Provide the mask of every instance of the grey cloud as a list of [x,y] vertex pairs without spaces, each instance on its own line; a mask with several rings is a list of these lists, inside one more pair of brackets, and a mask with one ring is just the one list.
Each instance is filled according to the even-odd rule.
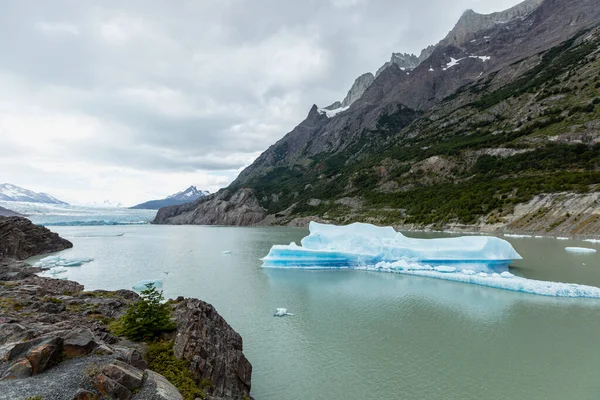
[[[289,131],[304,118],[313,103],[323,106],[342,99],[356,77],[365,72],[374,71],[396,51],[416,51],[443,38],[466,8],[487,12],[515,5],[519,0],[336,0],[284,1],[260,0],[214,0],[170,2],[147,0],[88,2],[69,0],[46,2],[31,0],[5,0],[0,18],[0,77],[13,77],[11,90],[0,94],[0,119],[4,112],[29,120],[38,118],[37,109],[64,118],[84,116],[95,121],[99,128],[82,127],[81,140],[73,140],[79,134],[75,128],[56,154],[50,149],[40,158],[67,162],[71,158],[101,165],[125,166],[146,171],[217,171],[238,169]],[[44,131],[19,131],[19,126],[14,124],[0,135],[0,155],[11,145],[15,154],[28,152],[6,138],[28,135],[34,142]],[[82,131],[94,132],[97,138],[88,138]],[[38,125],[54,129],[42,119]]]

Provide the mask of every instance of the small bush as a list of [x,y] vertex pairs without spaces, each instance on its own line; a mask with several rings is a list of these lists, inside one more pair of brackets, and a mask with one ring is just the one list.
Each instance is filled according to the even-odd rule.
[[[154,342],[149,345],[146,354],[146,359],[148,362],[148,368],[162,375],[177,388],[185,400],[193,400],[197,398],[206,398],[204,393],[194,379],[187,366],[185,361],[176,358],[173,352],[172,342]],[[212,388],[212,381],[204,379],[202,381],[203,387]]]
[[591,102],[595,105],[600,104],[600,97],[598,97],[596,98]]
[[149,341],[157,338],[161,333],[171,331],[177,328],[171,320],[170,310],[168,305],[163,303],[163,294],[150,284],[141,293],[141,299],[130,306],[123,317],[111,324],[110,328],[117,334],[124,336],[135,341]]

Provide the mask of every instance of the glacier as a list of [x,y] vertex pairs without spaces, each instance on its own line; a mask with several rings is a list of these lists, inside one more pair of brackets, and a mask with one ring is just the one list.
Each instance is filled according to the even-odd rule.
[[397,273],[441,279],[539,295],[561,297],[579,297],[600,298],[600,288],[576,284],[540,281],[515,276],[509,272],[509,264],[522,258],[507,241],[496,237],[480,236],[433,239],[419,239],[409,238],[396,231],[391,227],[379,227],[369,224],[357,223],[346,226],[335,226],[311,222],[309,226],[309,235],[303,238],[300,246],[294,243],[287,245],[274,245],[263,260],[264,268],[336,269],[349,269]]

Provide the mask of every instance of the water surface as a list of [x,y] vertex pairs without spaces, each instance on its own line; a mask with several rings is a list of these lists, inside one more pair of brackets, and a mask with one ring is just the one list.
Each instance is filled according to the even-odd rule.
[[[600,392],[600,300],[550,298],[428,278],[361,271],[315,271],[262,269],[260,259],[267,254],[271,245],[297,242],[308,233],[303,229],[281,228],[242,228],[145,225],[141,226],[79,227],[52,227],[74,243],[74,248],[60,253],[64,257],[91,257],[96,260],[79,268],[70,268],[67,277],[85,284],[87,289],[110,289],[129,288],[138,280],[166,277],[164,288],[166,297],[185,296],[198,297],[211,303],[244,338],[244,352],[254,367],[252,392],[257,400],[318,399],[416,399],[420,400],[599,399]],[[600,248],[598,244],[550,239],[508,238],[525,259],[516,263],[512,273],[530,278],[600,286],[600,254],[566,254],[564,246]],[[273,318],[276,307],[286,307],[295,317]],[[436,234],[411,233],[415,237],[441,236]]]

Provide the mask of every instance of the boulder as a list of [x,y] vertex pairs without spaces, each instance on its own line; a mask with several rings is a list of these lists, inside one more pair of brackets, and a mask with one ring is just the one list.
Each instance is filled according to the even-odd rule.
[[5,258],[13,258],[23,260],[36,255],[44,254],[58,251],[73,247],[72,243],[67,240],[62,238],[57,234],[44,227],[33,224],[30,220],[20,217],[4,217],[0,216],[0,259]]
[[64,341],[63,345],[65,354],[68,358],[89,354],[99,347],[101,343],[92,332],[89,328],[76,328],[67,333],[64,337]]
[[132,395],[129,389],[103,374],[99,374],[101,375],[96,376],[94,383],[95,388],[99,391],[102,395],[114,400],[127,400],[131,399]]
[[133,400],[183,400],[183,398],[175,386],[174,386],[163,376],[151,370],[146,370],[146,378],[145,383],[141,390],[134,396]]
[[96,394],[86,390],[82,389],[80,389],[72,398],[71,400],[99,400],[99,396]]
[[129,348],[117,348],[118,356],[117,354],[117,359],[126,363],[132,366],[141,370],[147,369],[147,364],[142,355],[137,349]]
[[140,388],[143,382],[143,372],[140,370],[132,366],[121,361],[116,360],[102,368],[102,373],[116,382],[130,390],[134,390]]
[[19,360],[15,362],[8,368],[4,374],[1,379],[3,380],[8,379],[18,379],[25,378],[29,377],[33,375],[33,369],[31,364],[28,360],[24,358]]
[[63,343],[62,337],[52,336],[51,337],[39,338],[23,342],[6,344],[0,347],[0,370],[9,371],[24,371],[28,364],[22,360],[27,360],[31,369],[31,375],[35,375],[43,372],[50,367],[60,361],[62,357]]
[[213,306],[198,299],[186,299],[175,306],[174,314],[177,322],[178,328],[174,343],[174,352],[175,356],[188,362],[190,370],[197,380],[208,379],[214,384],[210,395],[217,399],[241,399],[250,395],[252,366],[242,352],[243,348],[242,338],[218,313]]

